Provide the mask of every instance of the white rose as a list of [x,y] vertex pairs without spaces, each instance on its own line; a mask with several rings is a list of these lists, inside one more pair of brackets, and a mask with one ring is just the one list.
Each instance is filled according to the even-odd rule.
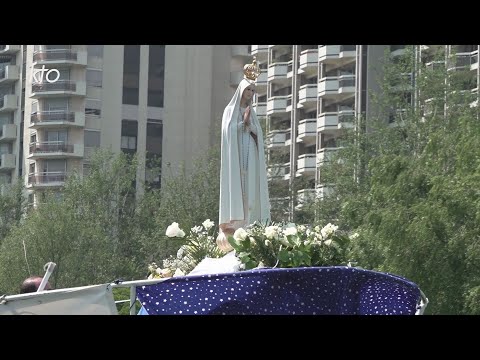
[[177,252],[177,259],[181,259],[183,258],[186,247],[185,246],[181,246]]
[[330,246],[332,244],[332,240],[330,239],[327,240],[323,243],[327,246]]
[[199,234],[202,230],[203,229],[202,226],[196,226],[192,228],[191,227],[191,232],[197,234]]
[[247,233],[243,228],[240,228],[235,231],[233,236],[236,241],[244,241],[246,238],[248,234]]
[[208,219],[206,220],[202,223],[202,224],[207,231],[214,226],[214,222],[209,219]]
[[266,227],[264,232],[265,236],[269,239],[273,239],[278,233],[278,226],[270,226]]
[[287,227],[284,231],[284,235],[287,236],[292,235],[296,235],[297,233],[297,229],[294,227]]
[[172,224],[167,227],[166,234],[169,237],[178,237],[182,238],[185,236],[185,232],[181,229],[180,230],[179,225],[177,222],[173,222]]
[[338,228],[338,226],[336,226],[330,223],[328,223],[321,231],[322,237],[325,238],[326,238],[335,232]]

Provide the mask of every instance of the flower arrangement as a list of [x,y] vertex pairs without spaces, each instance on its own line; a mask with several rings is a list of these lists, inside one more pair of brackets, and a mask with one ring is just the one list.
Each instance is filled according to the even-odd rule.
[[241,228],[237,229],[233,235],[228,237],[228,241],[235,251],[245,270],[257,267],[277,267],[281,268],[346,265],[350,263],[350,248],[351,240],[357,237],[356,233],[350,236],[338,231],[338,227],[330,223],[321,229],[318,225],[313,228],[304,225],[286,224],[278,224],[264,225],[255,223],[245,229]]
[[[275,223],[265,225],[257,222],[247,227],[237,229],[233,235],[228,236],[228,240],[241,264],[239,269],[244,270],[260,267],[276,267],[281,268],[350,265],[350,257],[351,241],[358,236],[357,232],[349,236],[346,233],[339,231],[337,226],[330,223],[322,228],[303,225]],[[188,235],[180,228],[178,223],[174,222],[167,228],[166,233],[167,237],[180,239],[185,242],[179,249],[175,257],[171,256],[163,261],[163,266],[159,267],[155,262],[149,265],[149,279],[187,275],[202,260],[207,257],[216,258],[224,256],[225,252],[218,247],[215,240],[218,233],[215,229],[213,220],[207,219],[199,226],[192,227]]]
[[191,228],[190,233],[186,236],[185,231],[180,228],[178,223],[174,222],[166,228],[166,236],[173,238],[177,238],[184,242],[177,252],[176,257],[171,255],[162,262],[162,268],[155,263],[151,263],[148,267],[149,274],[148,279],[161,278],[166,278],[174,276],[181,276],[187,274],[202,260],[206,257],[215,258],[221,257],[226,254],[216,246],[215,239],[217,234],[214,226],[214,222],[207,218],[201,225]]

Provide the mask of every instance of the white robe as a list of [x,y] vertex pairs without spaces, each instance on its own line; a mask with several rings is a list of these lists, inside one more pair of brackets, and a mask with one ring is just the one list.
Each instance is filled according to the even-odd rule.
[[[252,108],[250,114],[251,129],[257,136],[258,147],[250,133],[244,131],[243,121],[240,111],[240,102],[243,92],[251,83],[244,78],[240,83],[234,95],[224,111],[222,119],[220,190],[219,217],[219,225],[228,224],[235,228],[244,227],[255,222],[267,223],[270,219],[270,206],[264,149],[264,140],[262,130],[255,112]],[[246,165],[246,173],[241,171]]]

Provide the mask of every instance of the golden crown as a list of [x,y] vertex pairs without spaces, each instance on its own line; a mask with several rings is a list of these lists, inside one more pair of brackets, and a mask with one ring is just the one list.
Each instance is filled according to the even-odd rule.
[[252,64],[246,64],[243,69],[244,75],[246,79],[252,80],[256,80],[256,78],[258,78],[261,73],[261,71],[256,62],[256,57],[253,57],[253,61]]

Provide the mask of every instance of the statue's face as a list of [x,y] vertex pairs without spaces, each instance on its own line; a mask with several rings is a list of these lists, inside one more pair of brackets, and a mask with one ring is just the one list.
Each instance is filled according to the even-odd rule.
[[245,88],[245,89],[242,95],[243,100],[247,101],[245,102],[250,102],[254,95],[255,91],[255,86],[252,84]]

